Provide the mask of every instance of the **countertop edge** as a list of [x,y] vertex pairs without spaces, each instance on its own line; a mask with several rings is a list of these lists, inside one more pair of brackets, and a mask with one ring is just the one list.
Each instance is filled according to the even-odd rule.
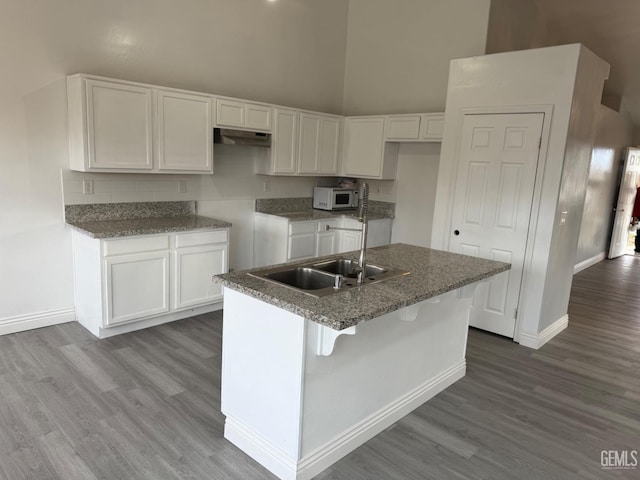
[[[337,219],[343,219],[358,220],[357,216],[352,214],[339,211],[332,211],[316,210],[311,212],[293,212],[275,213],[261,211],[259,212],[254,212],[254,214],[269,215],[285,219],[292,223],[310,221],[319,221]],[[370,220],[394,219],[396,215],[376,214],[368,214],[368,219]],[[305,213],[305,215],[300,215],[300,213]]]
[[[96,229],[90,229],[83,227],[83,223],[89,223],[87,222],[65,222],[65,226],[91,238],[100,239],[118,238],[130,236],[159,234],[203,230],[214,230],[218,229],[231,228],[232,224],[228,222],[209,217],[199,216],[194,217],[207,222],[201,225],[168,225],[160,227],[140,227],[141,223],[148,219],[143,218],[135,219],[130,219],[132,228],[124,228],[114,231],[96,231]],[[122,222],[126,220],[104,220],[91,222],[93,224],[104,222],[111,222],[115,221]],[[185,217],[174,217],[178,220]]]

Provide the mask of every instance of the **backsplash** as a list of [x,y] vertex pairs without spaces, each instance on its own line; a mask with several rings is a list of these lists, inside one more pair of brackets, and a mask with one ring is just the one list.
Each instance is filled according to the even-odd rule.
[[312,208],[312,197],[304,197],[300,198],[264,198],[256,199],[255,204],[255,211],[257,212],[278,214],[279,213],[295,212],[308,210]]
[[78,205],[65,205],[65,221],[74,223],[96,221],[133,219],[142,218],[153,218],[192,215],[196,212],[194,201],[170,201],[166,202],[155,202],[92,204]]
[[[120,203],[127,202],[189,201],[201,199],[201,180],[199,175],[141,174],[89,173],[72,171],[63,169],[61,175],[64,205]],[[87,194],[83,193],[83,182],[90,182],[93,193]]]

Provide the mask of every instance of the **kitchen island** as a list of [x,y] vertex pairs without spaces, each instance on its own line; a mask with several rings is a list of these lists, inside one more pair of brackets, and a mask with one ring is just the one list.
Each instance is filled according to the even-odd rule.
[[[384,281],[343,289],[335,294],[319,298],[255,277],[251,271],[230,273],[216,277],[225,286],[222,373],[222,411],[226,416],[225,437],[279,477],[285,479],[306,479],[311,478],[465,375],[465,355],[469,312],[476,283],[498,274],[508,275],[509,264],[408,245],[395,244],[368,249],[368,263],[410,272]],[[341,255],[355,259],[357,252]]]

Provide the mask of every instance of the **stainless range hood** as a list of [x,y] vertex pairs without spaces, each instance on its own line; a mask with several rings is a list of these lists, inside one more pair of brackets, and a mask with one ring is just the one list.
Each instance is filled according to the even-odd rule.
[[270,147],[271,143],[271,134],[267,133],[219,128],[214,128],[214,144],[242,145],[266,147]]

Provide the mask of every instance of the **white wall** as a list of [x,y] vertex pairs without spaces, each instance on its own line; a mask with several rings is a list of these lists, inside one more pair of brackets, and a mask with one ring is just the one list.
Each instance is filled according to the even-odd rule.
[[[453,188],[457,165],[457,147],[465,110],[493,107],[507,111],[517,105],[531,112],[552,108],[545,121],[545,128],[549,128],[548,138],[543,134],[544,174],[534,197],[534,216],[537,220],[531,245],[528,249],[531,255],[529,263],[525,263],[525,294],[520,306],[520,330],[535,335],[565,314],[582,214],[587,172],[592,144],[600,92],[608,70],[607,64],[579,45],[570,45],[490,55],[451,61],[444,134],[439,172],[432,242],[434,248],[448,249],[454,192]],[[559,228],[557,214],[562,211],[568,211],[567,223]],[[577,72],[582,77],[576,82]],[[574,99],[574,86],[577,93]]]
[[431,235],[441,146],[440,143],[432,143],[416,144],[408,143],[400,145],[396,183],[396,208],[392,234],[392,243],[400,242],[427,247],[431,244]]
[[449,63],[452,58],[467,57],[484,53],[490,4],[490,0],[350,0],[345,81],[344,88],[344,110],[346,115],[444,111]]
[[[347,0],[282,0],[274,3],[263,0],[188,0],[180,3],[172,0],[55,0],[0,0],[0,56],[4,73],[0,78],[0,270],[0,323],[8,323],[48,313],[67,316],[73,309],[70,237],[63,224],[60,170],[68,165],[64,75],[82,72],[339,113],[342,109],[347,20]],[[131,193],[142,192],[135,186],[124,187],[119,180],[103,187],[123,188]],[[211,185],[202,184],[201,191],[208,194]],[[220,187],[220,192],[228,193],[232,188]]]
[[491,0],[486,46],[486,54],[497,53],[535,48],[549,45],[548,40],[548,33],[546,20],[541,13],[537,0]]
[[633,126],[629,114],[624,110],[619,113],[601,105],[598,112],[597,123],[598,124],[591,159],[587,188],[576,257],[576,265],[589,264],[602,258],[609,249],[609,239],[612,222],[613,210],[616,200],[618,174],[624,149],[632,143]]
[[[536,326],[537,330],[533,329],[535,318],[523,316],[523,328],[529,331],[540,333],[567,314],[579,235],[581,226],[590,162],[597,126],[598,113],[605,79],[609,76],[609,64],[584,47],[582,47],[579,55],[572,98],[568,130],[555,218],[552,224],[553,232],[548,252],[548,261],[543,294],[540,300],[541,312]],[[565,226],[560,223],[560,214],[567,212]]]

